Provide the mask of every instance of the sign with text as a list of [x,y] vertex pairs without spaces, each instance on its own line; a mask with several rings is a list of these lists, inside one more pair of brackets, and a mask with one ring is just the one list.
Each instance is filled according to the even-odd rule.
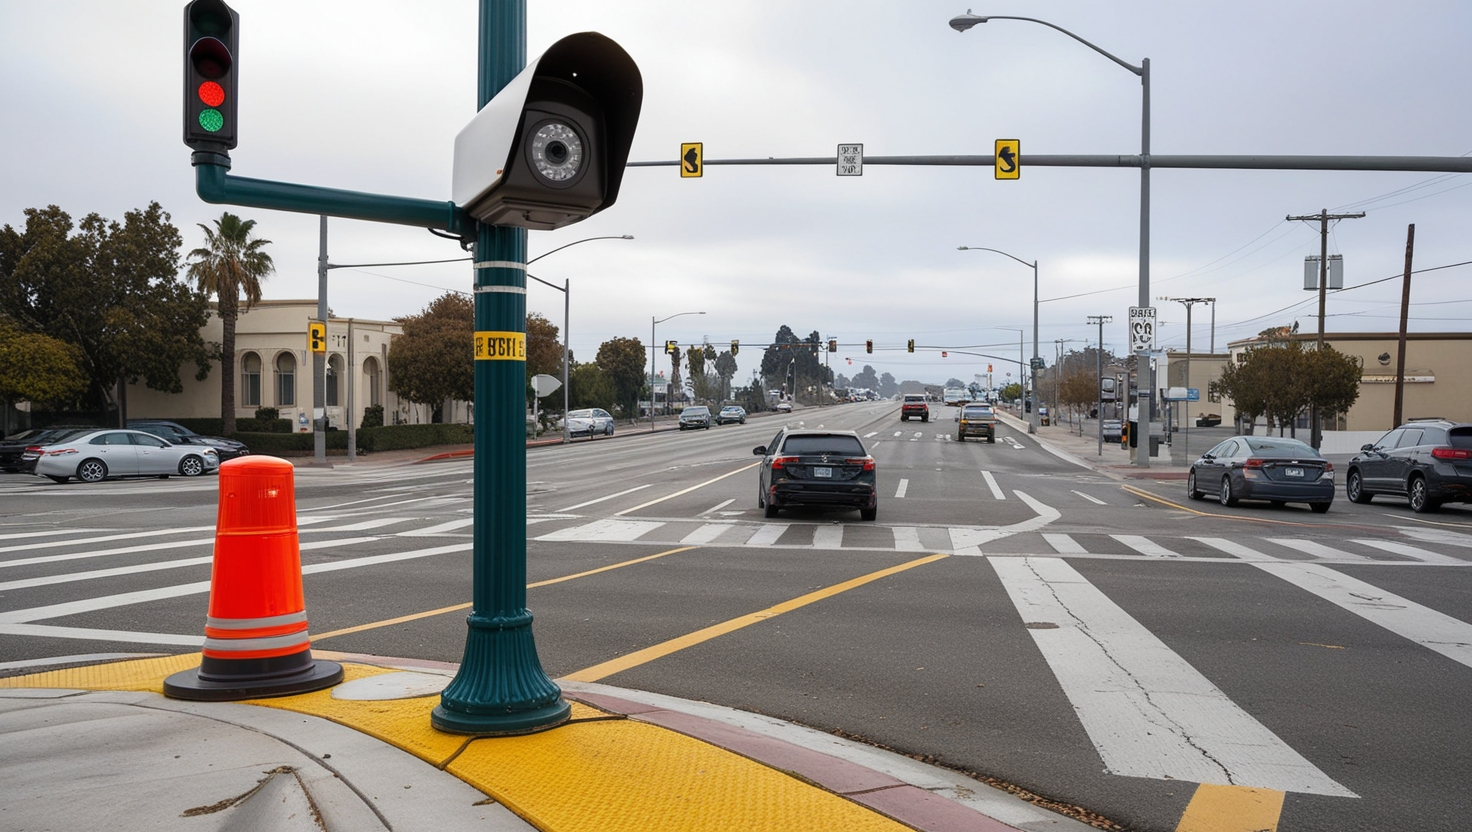
[[863,169],[863,144],[838,144],[837,149],[837,176],[861,176]]
[[1137,307],[1131,306],[1129,312],[1130,346],[1131,352],[1139,352],[1153,349],[1155,344],[1156,318],[1156,307]]
[[476,331],[474,335],[474,360],[499,360],[526,361],[525,333],[518,332]]

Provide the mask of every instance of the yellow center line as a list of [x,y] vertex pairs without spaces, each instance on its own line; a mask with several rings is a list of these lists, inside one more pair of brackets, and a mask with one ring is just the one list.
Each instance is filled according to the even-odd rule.
[[741,616],[628,654],[562,677],[573,681],[593,682],[655,660],[687,648],[861,586],[879,579],[948,557],[944,554],[934,554],[874,572],[783,602],[760,611]]
[[[471,608],[473,603],[464,603],[455,605],[350,627],[311,636],[313,642],[340,636],[426,618]],[[528,588],[537,588],[593,575],[641,563],[690,550],[697,547],[686,546],[574,574],[528,584]]]
[[761,464],[759,461],[729,472],[685,489],[631,508],[617,512],[612,516],[620,516],[634,512],[673,498],[689,493],[726,478],[746,471]]
[[1276,832],[1285,796],[1284,792],[1261,788],[1200,784],[1176,828],[1176,832]]

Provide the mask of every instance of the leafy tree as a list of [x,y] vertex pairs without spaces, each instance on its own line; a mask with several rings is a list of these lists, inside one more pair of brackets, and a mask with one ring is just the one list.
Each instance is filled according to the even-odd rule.
[[617,400],[616,392],[601,368],[596,363],[574,363],[569,376],[569,404],[572,409],[600,408],[614,412]]
[[[272,241],[250,237],[256,223],[225,212],[214,224],[214,230],[203,224],[199,224],[205,235],[205,244],[189,253],[188,274],[200,291],[217,298],[217,312],[222,322],[221,365],[221,409],[224,434],[233,434],[236,428],[235,383],[235,355],[236,325],[239,315],[250,310],[262,297],[261,281],[275,270],[272,258],[262,249]],[[243,293],[244,309],[239,308]]]
[[1018,382],[1011,382],[1001,387],[999,394],[1003,401],[1011,401],[1021,399],[1023,394],[1022,385]]
[[705,372],[706,355],[701,345],[691,345],[685,352],[685,362],[688,369],[689,380],[692,384],[692,391],[697,400],[708,398],[706,393]]
[[[899,386],[892,374],[885,372],[880,376],[877,391],[879,395],[885,398],[893,397],[898,391]],[[865,369],[871,371],[870,367]]]
[[420,314],[395,318],[403,327],[404,333],[392,341],[388,355],[389,389],[409,401],[434,407],[434,421],[440,421],[442,404],[448,399],[473,401],[475,393],[474,376],[474,306],[472,298],[460,293],[448,292],[429,304]]
[[[526,396],[529,403],[534,393],[530,385],[532,376],[545,373],[561,379],[563,348],[559,336],[559,328],[539,313],[529,313],[526,318],[526,373],[527,385]],[[554,395],[543,400],[542,410],[550,412],[561,412],[562,395]],[[571,402],[571,391],[568,397]]]
[[738,367],[734,356],[727,350],[720,353],[716,358],[714,364],[717,376],[720,382],[720,397],[723,402],[730,398],[730,383],[737,371]]
[[622,407],[626,407],[624,414],[634,417],[639,412],[638,401],[645,384],[645,349],[639,339],[618,337],[600,344],[596,359],[597,364],[613,390],[615,400]]
[[803,339],[799,339],[788,326],[784,325],[778,329],[771,345],[764,351],[760,371],[769,386],[781,389],[787,382],[792,382],[795,374],[795,385],[804,388],[831,384],[833,376],[832,370],[821,363],[819,356],[823,347],[819,333],[815,331]]
[[7,226],[0,230],[0,312],[22,332],[43,334],[73,344],[80,352],[80,365],[88,380],[87,407],[100,412],[116,408],[120,419],[127,417],[120,398],[129,383],[143,381],[148,388],[170,393],[183,392],[180,368],[187,360],[196,363],[196,380],[206,379],[212,356],[200,333],[208,317],[208,298],[179,279],[180,234],[157,202],[146,208],[127,212],[121,224],[91,213],[75,228],[71,217],[57,206],[27,210],[24,231]]
[[1327,344],[1322,348],[1312,351],[1308,355],[1308,376],[1310,383],[1309,402],[1317,405],[1321,418],[1347,412],[1358,399],[1363,366],[1361,358],[1344,355]]
[[82,355],[75,346],[39,333],[24,333],[0,318],[0,400],[13,402],[25,400],[41,404],[68,405],[87,390],[88,380],[80,365]]

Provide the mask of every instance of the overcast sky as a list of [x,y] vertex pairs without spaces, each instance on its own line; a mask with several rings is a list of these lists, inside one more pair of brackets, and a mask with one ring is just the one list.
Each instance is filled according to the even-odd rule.
[[[833,155],[838,143],[862,143],[866,155],[991,154],[995,138],[1022,140],[1022,178],[997,182],[989,168],[866,166],[862,177],[836,177],[833,166],[708,167],[702,179],[681,179],[675,168],[629,168],[616,206],[557,232],[530,232],[530,257],[589,236],[632,234],[636,240],[588,242],[541,260],[531,274],[571,286],[571,346],[582,361],[612,336],[650,338],[650,320],[696,310],[659,326],[656,340],[742,342],[738,380],[747,379],[779,325],[840,340],[833,369],[852,375],[866,363],[901,380],[972,379],[989,361],[959,351],[1017,357],[1019,327],[1032,354],[1032,270],[1004,256],[956,248],[984,245],[1039,264],[1041,352],[1051,366],[1057,339],[1073,350],[1098,337],[1087,316],[1111,315],[1104,346],[1125,353],[1127,309],[1138,301],[1139,170],[1027,167],[1027,154],[1139,154],[1141,87],[1137,77],[1064,35],[1033,23],[997,20],[960,34],[946,24],[962,12],[1041,17],[1152,73],[1152,151],[1158,154],[1463,155],[1472,152],[1472,5],[1462,0],[1239,0],[1235,2],[1055,0],[878,0],[694,3],[671,0],[528,0],[528,56],[570,33],[596,30],[618,41],[641,67],[645,98],[631,159],[674,160],[681,142],[703,141],[706,159]],[[316,297],[317,217],[204,204],[194,193],[189,149],[181,142],[182,1],[0,2],[0,224],[22,225],[24,208],[58,204],[77,219],[162,203],[192,249],[203,240],[199,227],[228,210],[256,220],[278,268],[264,287],[267,299]],[[449,199],[453,138],[475,112],[477,7],[475,0],[233,0],[241,18],[239,132],[234,175],[431,199]],[[1215,297],[1215,347],[1279,324],[1316,328],[1316,296],[1302,289],[1303,257],[1319,253],[1318,226],[1284,219],[1321,210],[1368,213],[1333,225],[1328,250],[1344,257],[1346,287],[1395,279],[1329,296],[1327,331],[1395,331],[1408,224],[1416,223],[1416,269],[1472,261],[1472,178],[1462,174],[1156,170],[1152,175],[1151,296]],[[337,316],[383,319],[419,311],[445,290],[471,287],[469,264],[334,270],[328,300]],[[335,264],[461,257],[457,245],[413,228],[333,219],[329,255]],[[1412,285],[1411,331],[1468,331],[1472,265],[1417,274]],[[1160,300],[1161,347],[1185,348],[1185,306]],[[563,294],[531,281],[527,307],[563,325]],[[1194,307],[1191,347],[1203,351],[1212,339],[1210,305]],[[904,352],[905,340],[954,351]]]

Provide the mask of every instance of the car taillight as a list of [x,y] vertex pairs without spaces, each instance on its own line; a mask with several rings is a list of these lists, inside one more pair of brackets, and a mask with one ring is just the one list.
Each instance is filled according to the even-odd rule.
[[772,470],[784,469],[786,464],[794,463],[798,461],[798,457],[790,456],[780,456],[774,458],[771,467]]
[[845,463],[849,465],[861,465],[863,471],[875,471],[875,460],[871,457],[865,457],[863,458],[854,458],[846,459]]
[[78,452],[75,448],[60,448],[47,450],[43,448],[39,448],[36,450],[40,451],[41,455],[63,455],[74,454]]
[[1257,458],[1248,458],[1243,464],[1243,468],[1254,469],[1259,469],[1263,467],[1264,460]]
[[1448,447],[1439,447],[1432,450],[1431,454],[1434,458],[1441,459],[1450,459],[1461,460],[1472,459],[1472,450]]

